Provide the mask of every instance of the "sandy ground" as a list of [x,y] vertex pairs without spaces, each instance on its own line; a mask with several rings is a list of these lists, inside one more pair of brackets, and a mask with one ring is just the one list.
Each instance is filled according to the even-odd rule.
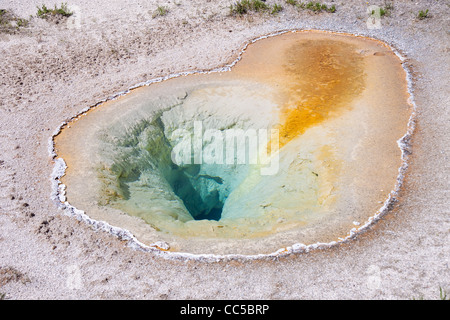
[[[126,0],[122,1],[69,1],[79,8],[80,28],[68,28],[64,21],[57,24],[34,18],[27,27],[13,34],[0,33],[0,295],[7,299],[268,299],[439,299],[439,287],[450,292],[449,261],[450,253],[449,184],[449,52],[449,1],[395,1],[391,15],[381,18],[381,29],[368,29],[366,24],[368,3],[360,1],[334,1],[338,12],[317,14],[297,10],[283,3],[285,10],[278,15],[252,14],[241,18],[228,16],[228,5],[233,1],[183,0],[176,2]],[[48,153],[48,139],[59,125],[86,107],[143,81],[181,71],[212,69],[234,60],[246,42],[259,36],[287,29],[318,29],[363,34],[386,41],[408,58],[407,65],[412,70],[414,95],[417,108],[417,127],[412,143],[410,165],[401,196],[393,210],[367,232],[346,244],[334,248],[274,259],[205,262],[188,260],[174,261],[130,249],[116,237],[104,232],[97,232],[85,224],[61,214],[50,198],[53,163]],[[25,18],[36,14],[36,8],[42,1],[0,1],[0,8],[8,9]],[[164,17],[151,18],[158,4],[167,6],[170,12]],[[418,11],[428,9],[431,17],[420,21],[416,18]],[[371,3],[382,5],[382,0]],[[49,8],[55,3],[47,1]]]

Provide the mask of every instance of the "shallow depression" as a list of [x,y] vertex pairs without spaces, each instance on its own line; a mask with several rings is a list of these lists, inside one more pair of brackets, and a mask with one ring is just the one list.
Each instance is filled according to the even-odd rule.
[[67,163],[66,175],[60,180],[67,186],[67,201],[93,218],[131,231],[139,241],[149,245],[161,240],[170,244],[170,250],[194,253],[234,254],[270,253],[295,243],[329,242],[345,236],[357,224],[365,222],[378,211],[396,184],[402,155],[396,141],[405,134],[411,111],[408,101],[406,75],[398,57],[383,43],[365,38],[321,32],[294,32],[259,40],[248,47],[240,60],[230,72],[188,75],[139,88],[126,95],[92,109],[70,123],[55,139],[57,154]]

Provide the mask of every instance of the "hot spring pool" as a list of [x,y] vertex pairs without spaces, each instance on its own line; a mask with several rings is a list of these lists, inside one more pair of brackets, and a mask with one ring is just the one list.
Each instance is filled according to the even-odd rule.
[[378,212],[396,187],[402,160],[402,152],[397,141],[405,135],[412,109],[408,102],[407,78],[400,59],[389,47],[378,41],[349,35],[310,31],[287,33],[262,39],[248,46],[235,66],[228,72],[194,73],[136,88],[129,93],[101,104],[76,117],[54,137],[55,153],[66,162],[67,168],[60,181],[65,187],[65,203],[84,211],[91,218],[129,231],[142,243],[150,246],[159,240],[168,243],[171,251],[198,254],[266,254],[297,243],[309,244],[334,241],[345,237],[352,228],[365,223]]

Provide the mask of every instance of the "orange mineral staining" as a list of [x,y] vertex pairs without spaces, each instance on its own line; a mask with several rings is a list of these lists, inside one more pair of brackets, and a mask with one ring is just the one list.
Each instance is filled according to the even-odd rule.
[[288,89],[290,98],[282,111],[282,118],[283,122],[280,127],[280,145],[284,145],[304,132],[310,127],[320,123],[348,106],[354,98],[360,94],[364,88],[363,58],[355,52],[355,47],[325,40],[311,40],[297,45],[293,45],[286,53],[289,58],[284,67],[287,76],[290,80]]

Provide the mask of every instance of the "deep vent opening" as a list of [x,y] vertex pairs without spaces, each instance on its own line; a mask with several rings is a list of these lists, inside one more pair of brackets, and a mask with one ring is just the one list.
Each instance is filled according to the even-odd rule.
[[[171,185],[173,191],[183,202],[186,208],[195,220],[212,220],[219,221],[221,218],[224,202],[221,198],[221,194],[218,188],[223,184],[223,180],[219,177],[199,174],[200,170],[200,165],[193,165],[185,168],[176,167],[175,176]],[[205,189],[205,184],[209,189]],[[207,181],[207,183],[201,183]]]
[[160,116],[154,123],[160,130],[165,151],[162,153],[166,154],[160,160],[160,164],[163,164],[163,174],[174,192],[181,200],[192,217],[196,220],[213,220],[218,221],[221,219],[224,201],[228,195],[227,188],[223,189],[223,178],[217,177],[202,173],[202,166],[197,164],[183,165],[182,167],[174,164],[169,156],[173,147],[166,136],[165,131],[164,124]]
[[[149,170],[162,177],[168,184],[173,192],[183,203],[186,209],[194,220],[209,220],[220,221],[225,201],[233,188],[229,184],[230,177],[221,177],[227,170],[223,171],[227,166],[220,165],[216,166],[193,164],[176,165],[171,158],[173,146],[166,135],[164,123],[160,115],[150,122],[144,121],[131,131],[132,140],[123,142],[124,147],[132,146],[136,155],[142,155],[142,161],[138,161],[138,165],[129,161],[129,153],[115,161],[117,165],[114,170],[118,172],[121,198],[130,199],[130,185],[140,180],[145,180],[145,175]],[[142,139],[133,139],[138,136]],[[145,144],[140,143],[143,139]]]

